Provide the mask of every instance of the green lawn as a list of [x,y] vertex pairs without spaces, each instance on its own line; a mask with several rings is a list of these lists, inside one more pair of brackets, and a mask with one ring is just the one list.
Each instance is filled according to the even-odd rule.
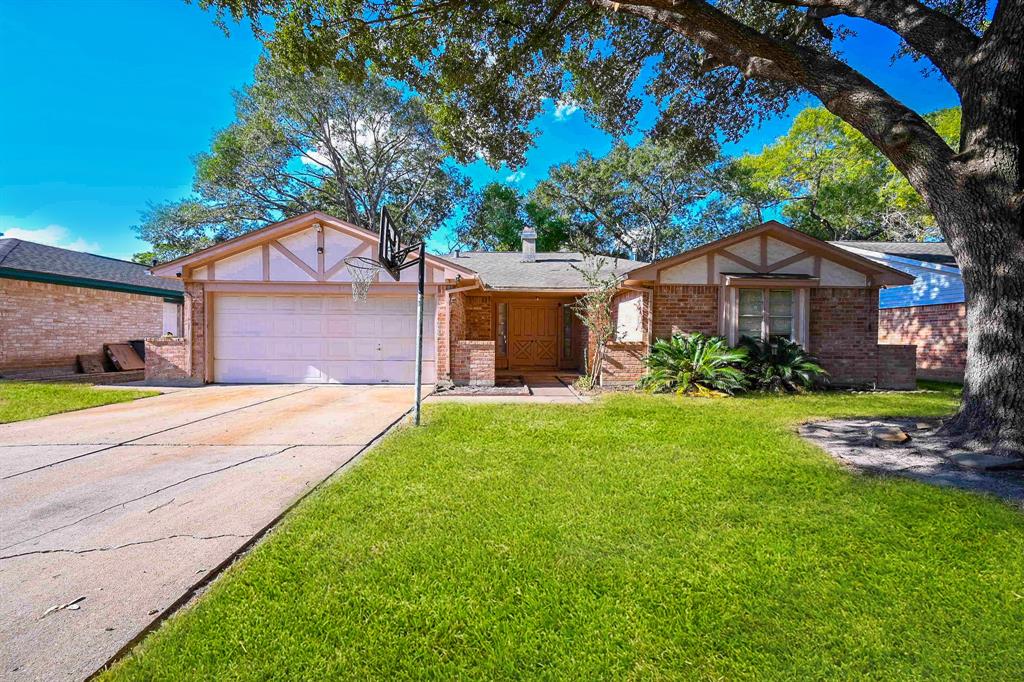
[[96,388],[90,385],[57,383],[53,384],[29,382],[0,382],[0,423],[6,423],[108,404],[130,401],[140,398],[158,395],[158,392],[149,391]]
[[1024,515],[993,499],[908,481],[851,475],[793,433],[800,420],[857,415],[944,415],[955,405],[954,389],[934,385],[917,394],[823,394],[789,398],[755,397],[716,400],[618,395],[589,406],[437,405],[428,410],[425,429],[405,429],[381,444],[362,465],[306,500],[269,539],[228,573],[193,608],[171,619],[107,676],[111,679],[377,679],[414,678],[735,679],[1022,679],[1024,670]]

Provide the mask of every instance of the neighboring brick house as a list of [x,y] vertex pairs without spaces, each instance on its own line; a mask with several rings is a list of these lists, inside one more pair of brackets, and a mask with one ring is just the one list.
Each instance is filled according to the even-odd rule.
[[913,284],[888,288],[881,291],[879,301],[879,342],[887,344],[911,344],[916,346],[917,370],[919,377],[962,382],[966,363],[967,335],[964,287],[959,269],[951,252],[945,242],[878,242],[848,241],[833,244],[915,277]]
[[184,286],[179,282],[152,276],[145,266],[130,262],[48,246],[18,239],[0,239],[0,376],[36,372],[63,373],[76,371],[76,355],[103,353],[103,345],[180,332],[180,313]]
[[[214,382],[407,383],[413,378],[415,347],[415,281],[379,275],[364,302],[353,302],[345,258],[375,253],[378,235],[323,213],[312,211],[154,268],[153,273],[185,283],[185,340],[154,346],[151,378]],[[912,277],[773,222],[652,264],[608,258],[604,272],[618,277],[620,290],[614,301],[617,334],[608,351],[601,379],[604,384],[631,384],[640,378],[651,341],[677,331],[721,334],[735,343],[741,335],[786,335],[817,353],[837,383],[914,387],[913,349],[878,344],[878,288],[912,283]],[[583,370],[592,351],[584,328],[571,307],[589,287],[582,273],[582,253],[536,253],[534,233],[526,232],[522,252],[475,252],[427,257],[425,301],[424,381],[492,385],[498,375],[537,371],[574,373]]]

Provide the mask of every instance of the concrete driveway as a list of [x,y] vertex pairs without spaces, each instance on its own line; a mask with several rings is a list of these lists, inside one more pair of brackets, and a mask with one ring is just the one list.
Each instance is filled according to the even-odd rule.
[[[213,386],[174,392],[151,398],[0,426],[0,679],[81,679],[89,676],[255,537],[307,491],[349,461],[408,410],[414,394],[410,386]],[[71,608],[52,609],[75,601]]]

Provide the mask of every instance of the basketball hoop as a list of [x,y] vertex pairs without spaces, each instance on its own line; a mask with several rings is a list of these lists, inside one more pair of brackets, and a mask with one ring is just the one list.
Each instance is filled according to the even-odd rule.
[[352,293],[353,299],[357,302],[363,302],[367,299],[369,290],[377,274],[382,268],[381,264],[373,259],[359,256],[343,259],[351,279]]

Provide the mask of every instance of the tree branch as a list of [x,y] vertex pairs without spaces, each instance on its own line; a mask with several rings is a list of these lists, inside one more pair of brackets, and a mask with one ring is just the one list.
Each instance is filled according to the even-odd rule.
[[827,109],[857,129],[882,152],[926,199],[940,174],[944,173],[953,152],[921,116],[891,96],[867,77],[831,55],[771,37],[749,26],[702,0],[636,0],[632,2],[615,2],[611,0],[588,0],[594,5],[612,12],[625,12],[663,25],[695,42],[719,61],[735,68],[746,76],[780,81],[800,86],[818,97]]
[[839,15],[862,18],[887,27],[898,35],[915,50],[928,57],[959,93],[966,65],[980,43],[980,38],[956,19],[944,13],[929,7],[918,0],[769,0],[777,4],[808,8],[808,16],[819,21],[827,17]]

